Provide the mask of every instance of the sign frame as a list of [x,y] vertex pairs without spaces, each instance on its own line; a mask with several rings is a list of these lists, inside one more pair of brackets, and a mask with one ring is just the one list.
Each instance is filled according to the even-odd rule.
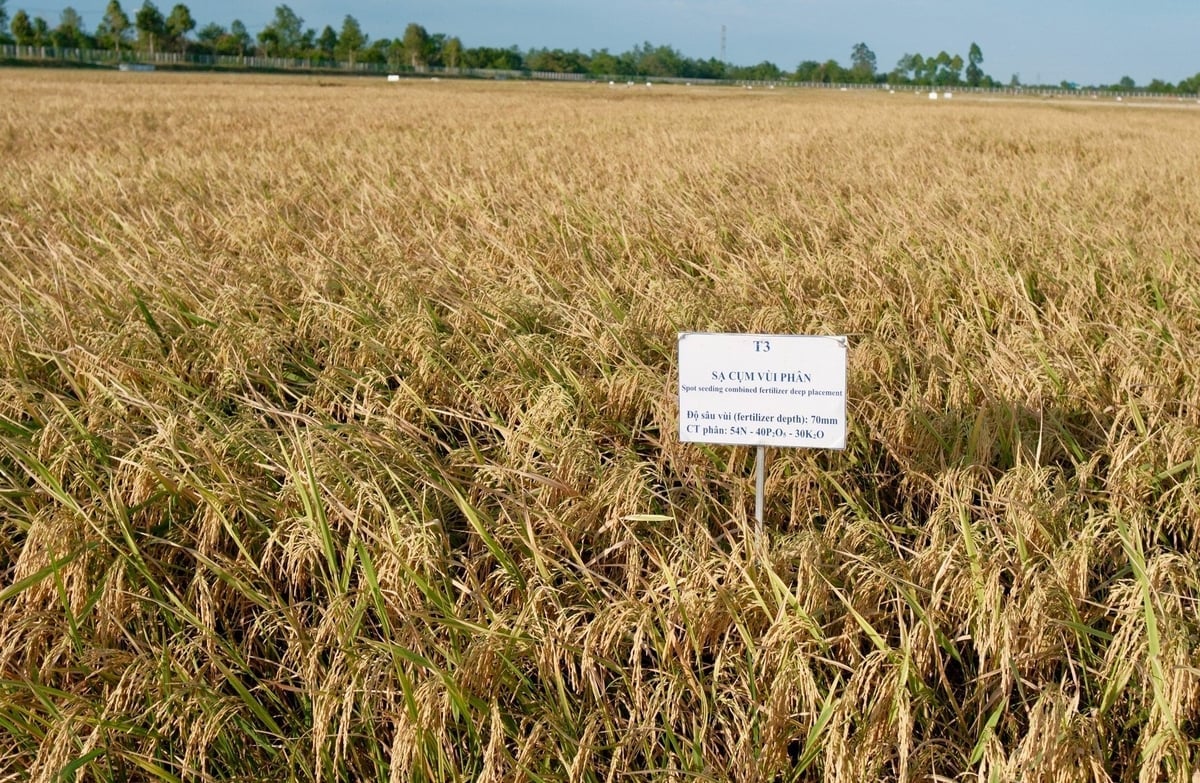
[[766,447],[845,449],[846,439],[846,416],[848,345],[845,335],[796,335],[753,333],[679,332],[677,345],[680,442],[756,446],[756,519],[761,534]]

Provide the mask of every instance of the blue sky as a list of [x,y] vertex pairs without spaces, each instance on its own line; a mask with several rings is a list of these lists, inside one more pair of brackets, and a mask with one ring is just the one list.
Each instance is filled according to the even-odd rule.
[[[880,70],[890,70],[907,51],[930,55],[942,50],[965,57],[972,41],[979,43],[984,55],[983,70],[1004,83],[1015,73],[1025,83],[1114,83],[1127,74],[1141,86],[1156,77],[1173,83],[1200,72],[1200,1],[1188,0],[1015,0],[1005,3],[965,0],[613,0],[601,3],[569,0],[354,0],[294,0],[288,4],[310,28],[339,27],[346,13],[354,15],[371,38],[398,37],[409,22],[418,22],[431,32],[457,35],[466,46],[541,47],[622,52],[644,41],[671,46],[692,58],[720,57],[722,24],[726,29],[726,60],[747,66],[767,59],[790,71],[801,61],[835,59],[848,66],[852,46],[862,40],[876,53]],[[187,3],[201,26],[210,20],[225,25],[238,17],[254,34],[271,20],[278,1],[216,0]],[[74,3],[7,0],[9,16],[22,8],[55,24],[63,7],[71,3],[91,29],[98,23],[107,0],[80,0]],[[122,0],[130,16],[142,0]],[[159,8],[167,12],[175,0],[158,0]]]

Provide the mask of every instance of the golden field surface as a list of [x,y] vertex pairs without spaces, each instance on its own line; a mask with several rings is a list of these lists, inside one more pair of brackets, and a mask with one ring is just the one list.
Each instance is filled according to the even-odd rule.
[[[337,79],[330,78],[0,71],[0,780],[785,781],[1192,781],[1200,739],[1200,115],[1185,103],[1153,107],[1098,101],[941,100],[873,92]],[[848,335],[848,447],[843,451],[772,450],[767,463],[764,536],[754,535],[753,449],[679,443],[675,351],[681,330]]]

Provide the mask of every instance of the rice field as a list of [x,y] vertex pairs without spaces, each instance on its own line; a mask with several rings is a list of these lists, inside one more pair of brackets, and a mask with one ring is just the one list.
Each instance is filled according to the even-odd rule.
[[[1193,781],[1200,759],[1200,107],[1091,101],[932,101],[906,93],[620,86],[0,70],[0,780],[629,781]],[[753,449],[679,443],[675,346],[680,330],[847,335],[850,345],[845,451],[771,450],[767,464],[764,536],[754,536]]]

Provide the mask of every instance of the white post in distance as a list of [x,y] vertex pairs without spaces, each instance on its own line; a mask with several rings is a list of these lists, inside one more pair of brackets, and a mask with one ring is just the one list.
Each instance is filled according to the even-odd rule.
[[745,334],[687,332],[678,334],[679,426],[681,442],[757,446],[755,517],[760,537],[762,532],[765,477],[765,447],[843,449],[846,441],[846,389],[847,343],[845,336]]

